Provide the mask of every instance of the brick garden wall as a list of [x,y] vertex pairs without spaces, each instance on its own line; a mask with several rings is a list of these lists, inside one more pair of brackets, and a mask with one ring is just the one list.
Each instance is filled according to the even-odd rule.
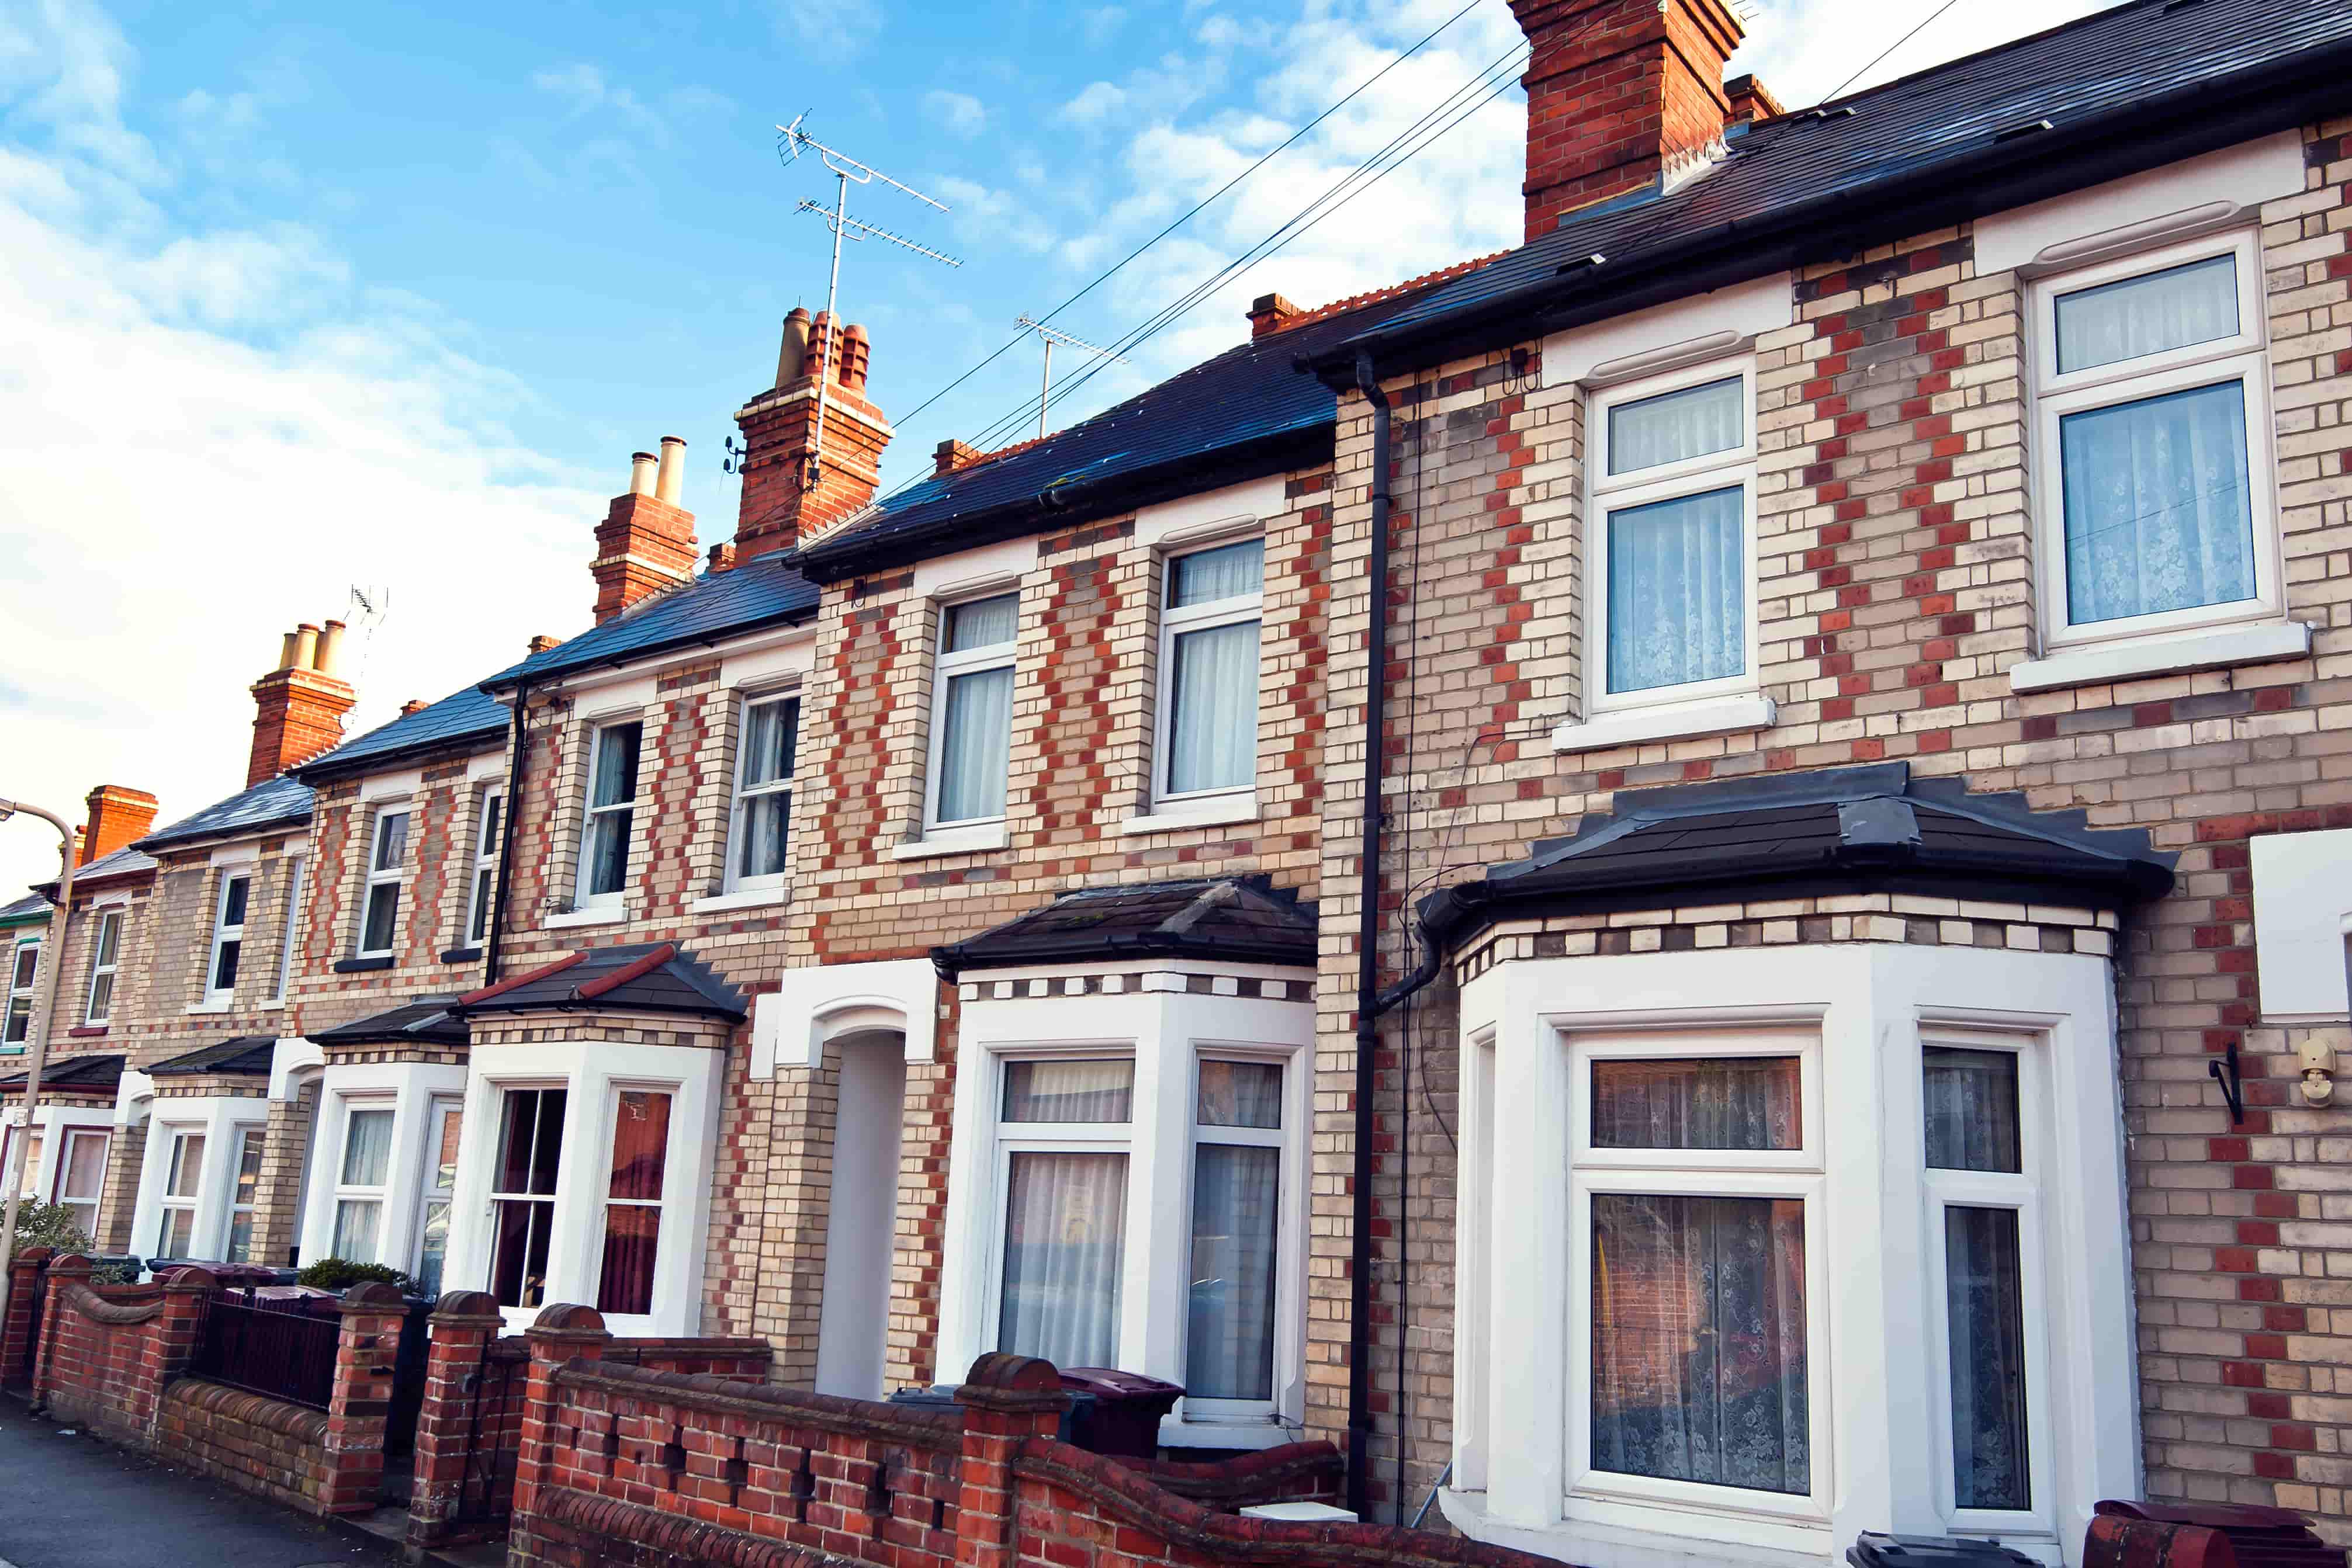
[[[2312,658],[2017,695],[2007,674],[2035,642],[2021,280],[1979,274],[1968,229],[1926,235],[1798,275],[1788,325],[1757,340],[1761,675],[1779,718],[1764,732],[1554,755],[1549,730],[1581,713],[1583,394],[1490,355],[1388,387],[1398,404],[1389,697],[1395,737],[1381,795],[1394,829],[1383,906],[1566,831],[1622,789],[1896,758],[2108,826],[2143,826],[2180,859],[2179,889],[2121,932],[2122,1050],[2149,1495],[2278,1504],[2318,1516],[2332,1541],[2352,1540],[2342,1448],[2352,1433],[2352,1301],[2341,1281],[2345,1176],[2338,1158],[2352,1109],[2306,1110],[2290,1101],[2299,1030],[2261,1026],[2246,845],[2255,834],[2352,824],[2352,697],[2338,668],[2352,647],[2352,564],[2342,536],[2352,484],[2352,121],[2307,130],[2307,192],[2261,212],[2288,613],[2317,629]],[[1417,1504],[1450,1456],[1455,1041],[1444,981],[1382,1026],[1377,1202],[1378,1491],[1390,1489],[1402,1427],[1407,1508]],[[1344,1425],[1352,1115],[1338,1095],[1318,1117],[1309,1426],[1332,1436]],[[1330,676],[1333,733],[1356,735],[1363,701],[1370,413],[1355,397],[1341,405],[1333,574],[1350,592],[1335,603]],[[1354,931],[1362,759],[1346,742],[1332,750],[1321,909],[1331,930]],[[1354,1069],[1352,942],[1327,946],[1318,1064],[1330,1083]],[[2244,1051],[2250,1116],[2235,1129],[2206,1065],[2231,1043]],[[1385,923],[1391,978],[1410,962],[1400,918]],[[1411,1161],[1410,1199],[1399,1202],[1399,1158]]]

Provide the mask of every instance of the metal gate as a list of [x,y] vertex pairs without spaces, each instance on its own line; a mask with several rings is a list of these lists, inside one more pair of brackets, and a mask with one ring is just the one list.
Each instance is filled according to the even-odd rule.
[[436,1303],[417,1297],[408,1302],[394,1365],[394,1384],[389,1403],[384,1440],[386,1455],[395,1457],[411,1452],[425,1393],[429,1358],[429,1318]]

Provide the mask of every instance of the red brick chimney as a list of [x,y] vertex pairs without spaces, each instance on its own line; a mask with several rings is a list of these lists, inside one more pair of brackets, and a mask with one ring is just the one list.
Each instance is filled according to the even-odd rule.
[[689,581],[698,552],[693,515],[681,507],[685,440],[665,435],[659,457],[642,452],[635,453],[629,490],[614,499],[595,533],[596,553],[590,569],[598,587],[593,621],[601,625],[648,596]]
[[250,687],[257,706],[247,783],[248,789],[332,747],[342,739],[342,718],[356,705],[356,692],[335,674],[344,623],[329,619],[322,626],[304,623],[284,637],[278,667]]
[[152,825],[160,805],[156,797],[146,792],[116,785],[101,785],[89,791],[86,798],[87,826],[80,835],[76,866],[84,865],[110,853],[145,834]]
[[1722,136],[1731,108],[1723,80],[1724,65],[1743,37],[1742,26],[1722,0],[1511,0],[1512,10],[1533,48],[1523,81],[1528,92],[1528,157],[1524,186],[1527,239],[1531,242],[1556,228],[1563,213],[1643,187],[1685,164]]
[[1252,328],[1253,340],[1282,330],[1304,312],[1280,293],[1269,293],[1255,298],[1246,314]]
[[1730,78],[1724,86],[1728,106],[1727,120],[1734,124],[1776,118],[1786,112],[1780,101],[1751,72]]
[[[853,324],[835,332],[828,318],[796,308],[785,321],[775,385],[750,401],[735,416],[747,445],[733,560],[739,563],[815,538],[867,506],[878,487],[880,457],[894,434],[887,419],[865,396],[871,347],[863,328]],[[820,381],[825,387],[822,449],[812,465]]]

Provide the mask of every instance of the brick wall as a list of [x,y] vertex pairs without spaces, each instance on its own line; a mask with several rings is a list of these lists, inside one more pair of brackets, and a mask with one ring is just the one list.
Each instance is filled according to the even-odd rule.
[[89,1260],[68,1257],[52,1261],[33,1384],[35,1404],[58,1420],[82,1425],[112,1440],[143,1447],[152,1442],[163,1385],[184,1372],[194,1345],[212,1281],[194,1270],[175,1270],[161,1283],[148,1286],[90,1286]]
[[[2303,1109],[2290,1099],[2299,1030],[2260,1027],[2246,842],[2259,833],[2352,824],[2339,734],[2352,716],[2336,667],[2352,643],[2352,563],[2342,551],[2352,372],[2343,332],[2352,301],[2347,131],[2344,121],[2307,131],[2308,190],[2261,212],[2288,613],[2317,628],[2311,659],[2015,695],[2007,675],[2034,643],[2021,282],[1978,273],[1969,230],[1935,232],[1798,274],[1787,325],[1757,340],[1760,673],[1779,716],[1767,731],[1554,755],[1549,730],[1581,713],[1583,396],[1488,355],[1397,382],[1393,639],[1386,660],[1393,742],[1381,797],[1393,824],[1383,906],[1568,831],[1622,789],[1895,758],[2111,826],[2142,826],[2181,858],[2179,888],[2119,933],[2122,1092],[2128,1124],[2148,1494],[2276,1504],[2318,1514],[2331,1541],[2352,1540],[2339,1451],[2352,1420],[2337,1365],[2352,1358],[2341,1301],[2338,1149],[2352,1111]],[[1448,1458],[1455,1054],[1451,989],[1444,981],[1382,1024],[1376,1197],[1377,1482],[1389,1488],[1402,1428],[1406,1507],[1416,1506]],[[1353,593],[1336,602],[1322,912],[1333,930],[1354,932],[1361,760],[1350,747],[1364,701],[1369,411],[1354,398],[1341,406],[1333,573]],[[1336,1435],[1344,1421],[1353,1117],[1339,1095],[1318,1117],[1309,1425]],[[1353,1072],[1354,953],[1337,942],[1324,962],[1320,1070],[1336,1084]],[[2232,1042],[2245,1051],[2249,1120],[2235,1129],[2206,1065]],[[1399,920],[1387,921],[1383,959],[1392,978],[1409,958]],[[1399,1160],[1410,1162],[1410,1200],[1399,1203]]]

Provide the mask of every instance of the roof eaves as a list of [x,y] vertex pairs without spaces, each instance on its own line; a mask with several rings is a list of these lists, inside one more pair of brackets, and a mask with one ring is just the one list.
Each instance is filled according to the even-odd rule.
[[533,670],[527,661],[485,679],[476,689],[502,701],[501,694],[526,685],[553,685],[588,674],[614,671],[672,655],[682,650],[695,647],[712,648],[782,626],[798,625],[816,619],[819,606],[812,605],[753,617],[714,630],[691,632],[644,644],[632,645],[607,657],[590,657],[571,664],[552,660]]

